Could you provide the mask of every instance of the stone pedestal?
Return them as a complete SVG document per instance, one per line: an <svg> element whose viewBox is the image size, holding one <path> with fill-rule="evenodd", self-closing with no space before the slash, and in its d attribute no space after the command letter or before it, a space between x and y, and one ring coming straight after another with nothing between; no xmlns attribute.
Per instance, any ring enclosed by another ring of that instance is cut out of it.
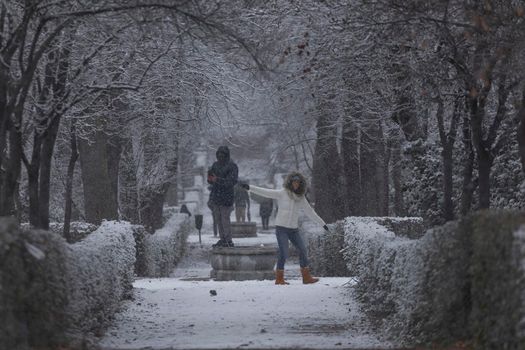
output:
<svg viewBox="0 0 525 350"><path fill-rule="evenodd" d="M257 237L257 230L256 223L254 222L247 222L243 223L231 222L231 233L233 238L255 237Z"/></svg>
<svg viewBox="0 0 525 350"><path fill-rule="evenodd" d="M210 276L218 281L224 281L233 280L237 281L248 280L256 280L275 279L273 268L277 258L277 248L273 246L240 246L231 248L227 247L217 247L212 249L211 260L212 269Z"/></svg>

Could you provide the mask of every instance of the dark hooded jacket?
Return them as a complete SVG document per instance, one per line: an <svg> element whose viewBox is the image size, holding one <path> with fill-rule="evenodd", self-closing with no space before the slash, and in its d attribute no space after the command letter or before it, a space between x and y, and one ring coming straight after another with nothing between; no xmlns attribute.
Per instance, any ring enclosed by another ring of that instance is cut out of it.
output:
<svg viewBox="0 0 525 350"><path fill-rule="evenodd" d="M227 159L223 162L215 161L209 171L209 174L215 175L218 179L213 183L209 182L211 185L210 199L209 200L211 204L222 206L233 206L234 200L234 187L238 179L238 167L234 162L230 160L230 152L227 146L220 146L215 154L223 153Z"/></svg>

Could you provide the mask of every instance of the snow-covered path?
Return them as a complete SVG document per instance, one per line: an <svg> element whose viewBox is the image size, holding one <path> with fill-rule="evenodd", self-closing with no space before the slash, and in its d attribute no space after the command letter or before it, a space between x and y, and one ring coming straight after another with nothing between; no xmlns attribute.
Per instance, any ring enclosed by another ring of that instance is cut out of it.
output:
<svg viewBox="0 0 525 350"><path fill-rule="evenodd" d="M103 349L229 349L233 348L264 349L389 349L389 344L368 331L369 327L353 296L352 282L347 278L322 278L318 284L304 286L299 278L297 262L292 261L287 267L288 286L277 286L271 281L217 282L209 279L210 266L208 260L211 243L216 240L210 233L210 224L206 218L203 233L203 248L199 245L196 231L189 237L187 254L171 278L153 279L140 279L135 282L134 300L128 301L100 343ZM238 239L234 242L239 245L258 244L276 244L272 232L260 233L258 238Z"/></svg>

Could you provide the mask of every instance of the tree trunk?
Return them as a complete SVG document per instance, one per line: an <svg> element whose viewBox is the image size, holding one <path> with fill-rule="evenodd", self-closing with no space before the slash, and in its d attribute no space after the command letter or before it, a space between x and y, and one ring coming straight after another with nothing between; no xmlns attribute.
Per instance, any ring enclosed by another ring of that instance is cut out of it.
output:
<svg viewBox="0 0 525 350"><path fill-rule="evenodd" d="M346 200L348 211L348 215L354 216L361 215L360 200L360 193L361 183L359 167L359 130L355 122L348 117L347 116L343 122L343 130L341 146L342 156L342 162L344 173L346 192Z"/></svg>
<svg viewBox="0 0 525 350"><path fill-rule="evenodd" d="M402 183L403 183L402 178L403 178L402 167L401 140L401 136L396 132L391 139L392 167L392 179L394 190L394 214L397 216L406 216L407 214L404 202Z"/></svg>
<svg viewBox="0 0 525 350"><path fill-rule="evenodd" d="M49 126L42 145L40 160L39 183L39 194L38 198L39 202L39 209L38 213L39 217L39 228L46 230L49 230L49 213L50 191L50 186L51 168L53 157L54 149L61 119L60 115L56 115Z"/></svg>
<svg viewBox="0 0 525 350"><path fill-rule="evenodd" d="M114 220L118 219L118 205L112 185L114 183L111 179L108 167L108 151L107 149L108 137L103 131L97 130L90 135L91 141L82 139L78 140L78 144L84 194L84 203L86 220L91 223L99 225L103 219L110 220Z"/></svg>
<svg viewBox="0 0 525 350"><path fill-rule="evenodd" d="M453 188L453 152L455 143L461 103L461 99L456 99L455 106L450 119L450 123L448 131L446 131L444 116L445 113L444 102L440 97L438 103L438 107L436 115L437 122L442 150L441 154L442 158L443 176L443 190L444 194L443 209L444 220L449 221L454 219Z"/></svg>
<svg viewBox="0 0 525 350"><path fill-rule="evenodd" d="M10 125L8 133L9 144L8 151L8 159L4 158L2 163L5 167L4 169L0 169L0 216L16 216L15 204L16 190L20 176L22 156L22 141L20 132Z"/></svg>
<svg viewBox="0 0 525 350"><path fill-rule="evenodd" d="M447 222L454 219L453 188L453 160L452 155L453 147L450 145L445 145L442 151L443 172L444 192L444 204L443 208L444 212L444 218Z"/></svg>
<svg viewBox="0 0 525 350"><path fill-rule="evenodd" d="M344 190L342 180L342 168L341 161L336 142L337 131L337 127L333 120L333 118L329 116L328 111L332 112L332 109L326 108L321 108L321 114L318 119L317 124L317 140L315 148L315 153L313 165L313 176L312 185L315 198L315 207L317 214L327 222L332 222L344 218L346 211L345 205Z"/></svg>
<svg viewBox="0 0 525 350"><path fill-rule="evenodd" d="M35 228L40 228L39 204L39 200L38 196L39 194L38 187L39 169L34 165L30 165L27 170L28 180L28 186L29 208L29 221L31 226Z"/></svg>
<svg viewBox="0 0 525 350"><path fill-rule="evenodd" d="M522 94L521 106L519 110L518 115L519 124L518 129L517 136L522 167L523 172L525 173L525 87Z"/></svg>
<svg viewBox="0 0 525 350"><path fill-rule="evenodd" d="M479 180L478 184L479 198L479 205L480 209L488 209L490 206L490 175L492 164L492 158L488 151L478 151L478 158L477 156L478 163L478 168Z"/></svg>
<svg viewBox="0 0 525 350"><path fill-rule="evenodd" d="M75 121L72 121L70 133L70 140L71 152L67 170L66 184L65 189L65 202L64 219L63 234L66 241L71 242L72 238L70 234L70 228L72 209L72 193L73 187L74 173L76 162L79 156L77 145L75 125Z"/></svg>
<svg viewBox="0 0 525 350"><path fill-rule="evenodd" d="M382 178L383 183L382 204L382 216L389 216L390 214L390 170L391 150L391 146L387 143L383 148L384 156L383 169L382 167L383 173L383 180Z"/></svg>
<svg viewBox="0 0 525 350"><path fill-rule="evenodd" d="M361 185L361 206L363 210L363 215L370 216L380 216L384 215L383 210L384 182L384 152L382 132L379 124L375 121L363 121L361 131L360 155Z"/></svg>
<svg viewBox="0 0 525 350"><path fill-rule="evenodd" d="M470 212L472 204L474 191L476 187L473 179L474 163L475 157L471 137L470 125L469 118L465 115L463 121L462 132L465 156L463 162L462 179L462 188L460 213L464 216Z"/></svg>
<svg viewBox="0 0 525 350"><path fill-rule="evenodd" d="M144 168L143 181L140 187L139 196L139 213L140 221L148 231L152 233L163 225L162 218L164 204L169 187L174 184L178 173L179 155L185 152L179 152L179 132L170 133L170 145L166 149L161 140L162 128L164 124L159 120L158 123L147 122L144 126L144 131L142 135L142 145L144 161ZM178 123L176 120L173 125L164 125L178 131ZM180 113L179 105L177 104L174 109L175 114ZM186 152L188 157L191 152ZM193 174L191 184L193 185ZM152 124L157 126L152 128Z"/></svg>
<svg viewBox="0 0 525 350"><path fill-rule="evenodd" d="M133 153L133 149L131 140L129 140L123 144L122 158L120 163L119 180L120 185L119 188L119 206L122 219L135 224L139 222L138 194L137 187L136 162Z"/></svg>
<svg viewBox="0 0 525 350"><path fill-rule="evenodd" d="M382 121L377 121L378 127L378 149L382 157L382 162L379 163L377 177L379 182L378 193L379 194L378 199L380 215L383 216L389 216L389 173L390 151L386 144L384 135Z"/></svg>
<svg viewBox="0 0 525 350"><path fill-rule="evenodd" d="M107 151L108 155L108 172L114 199L115 198L118 202L118 197L119 193L118 186L120 161L122 152L122 148L120 136L115 134L113 134L108 137Z"/></svg>
<svg viewBox="0 0 525 350"><path fill-rule="evenodd" d="M150 185L141 189L140 198L140 208L139 208L141 224L145 227L148 232L152 233L156 230L162 227L163 221L162 223L163 206L165 199L165 197L169 184L162 185Z"/></svg>

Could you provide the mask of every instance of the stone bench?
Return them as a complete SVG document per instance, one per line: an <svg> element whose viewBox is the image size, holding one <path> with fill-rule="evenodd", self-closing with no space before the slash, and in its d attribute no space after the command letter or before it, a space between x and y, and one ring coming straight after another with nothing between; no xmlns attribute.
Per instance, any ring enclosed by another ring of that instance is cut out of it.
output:
<svg viewBox="0 0 525 350"><path fill-rule="evenodd" d="M274 279L274 273L273 269L277 258L277 247L273 246L237 246L235 247L216 247L212 249L211 256L211 262L212 270L210 276L218 281L224 281L233 280L237 281L248 280L257 280Z"/></svg>

